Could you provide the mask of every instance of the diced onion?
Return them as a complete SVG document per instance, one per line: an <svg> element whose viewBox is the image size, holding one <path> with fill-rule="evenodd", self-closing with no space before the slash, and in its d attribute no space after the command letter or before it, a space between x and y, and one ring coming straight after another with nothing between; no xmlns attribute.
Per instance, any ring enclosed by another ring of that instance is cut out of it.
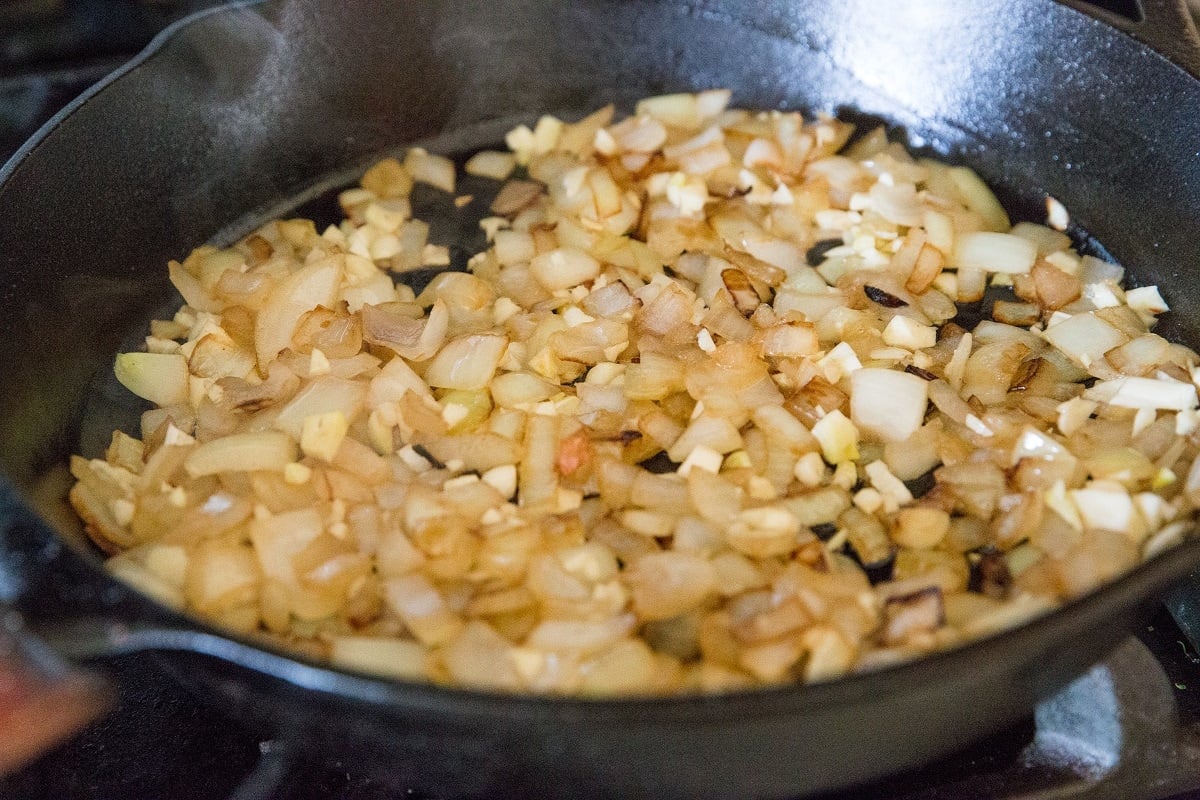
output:
<svg viewBox="0 0 1200 800"><path fill-rule="evenodd" d="M295 461L298 454L296 441L282 432L266 431L252 433L234 434L195 446L188 455L184 464L188 474L194 477L241 471L282 471L286 465Z"/></svg>
<svg viewBox="0 0 1200 800"><path fill-rule="evenodd" d="M1032 241L1012 234L987 231L962 233L957 237L951 262L959 268L973 268L997 273L1016 274L1027 273L1032 268L1037 257L1037 246Z"/></svg>
<svg viewBox="0 0 1200 800"><path fill-rule="evenodd" d="M69 498L114 574L163 603L377 676L501 691L594 694L718 691L778 682L825 680L938 650L1023 622L1097 586L1184 539L1200 506L1200 467L1191 442L1200 426L1200 355L1149 331L1168 307L1156 287L1122 288L1123 267L1077 252L1061 204L1048 201L1049 226L1010 222L991 190L972 169L912 156L880 126L847 147L852 125L793 112L728 109L728 90L648 97L622 120L609 105L571 124L546 114L506 135L509 152L478 151L465 162L473 195L443 199L452 216L486 208L486 248L451 270L453 244L431 235L414 182L454 192L455 161L419 148L382 160L336 197L347 219L322 231L305 219L274 220L228 248L200 247L167 269L186 306L151 325L144 351L118 355L114 373L127 389L156 405L141 416L138 437L117 431L101 457L71 457ZM968 326L959 303L978 303L987 318ZM475 229L457 216L435 231Z"/></svg>
<svg viewBox="0 0 1200 800"><path fill-rule="evenodd" d="M851 374L851 418L861 433L882 441L900 442L910 438L923 423L928 399L928 382L914 375L890 369L874 368L863 368Z"/></svg>

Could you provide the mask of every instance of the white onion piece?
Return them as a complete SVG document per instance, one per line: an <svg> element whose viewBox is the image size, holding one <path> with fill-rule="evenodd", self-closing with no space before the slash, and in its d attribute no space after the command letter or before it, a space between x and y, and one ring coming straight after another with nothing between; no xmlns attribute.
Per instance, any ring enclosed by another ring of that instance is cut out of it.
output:
<svg viewBox="0 0 1200 800"><path fill-rule="evenodd" d="M519 263L528 262L536 256L536 249L533 238L529 233L524 231L499 230L493 238L493 243L495 255L500 264L506 266Z"/></svg>
<svg viewBox="0 0 1200 800"><path fill-rule="evenodd" d="M600 274L601 263L586 252L572 248L559 248L536 256L530 263L530 270L537 281L548 290L564 289L593 280Z"/></svg>
<svg viewBox="0 0 1200 800"><path fill-rule="evenodd" d="M700 605L717 587L717 573L711 563L703 556L680 552L664 552L650 554L638 559L628 576L632 591L633 606L643 620L662 620L676 616Z"/></svg>
<svg viewBox="0 0 1200 800"><path fill-rule="evenodd" d="M862 368L851 373L851 419L863 434L884 442L897 442L906 440L914 434L923 422L928 399L928 381L906 372L882 368Z"/></svg>
<svg viewBox="0 0 1200 800"><path fill-rule="evenodd" d="M422 644L432 647L449 641L462 630L463 622L446 604L444 597L425 575L413 573L388 580L384 583L384 592L387 605L395 613Z"/></svg>
<svg viewBox="0 0 1200 800"><path fill-rule="evenodd" d="M519 371L498 375L491 382L489 388L493 399L497 405L504 407L514 407L520 404L534 403L546 400L561 392L559 385L533 373Z"/></svg>
<svg viewBox="0 0 1200 800"><path fill-rule="evenodd" d="M885 219L898 225L911 226L919 225L924 217L921 203L912 184L900 184L892 186L877 182L871 189L869 195L872 209Z"/></svg>
<svg viewBox="0 0 1200 800"><path fill-rule="evenodd" d="M1019 222L1009 231L1014 235L1030 240L1037 246L1039 258L1053 253L1066 250L1071 246L1071 238L1060 231L1049 227L1028 222Z"/></svg>
<svg viewBox="0 0 1200 800"><path fill-rule="evenodd" d="M1044 338L1073 361L1087 368L1101 360L1106 352L1127 342L1129 338L1115 327L1104 320L1090 313L1074 315L1056 324L1049 326L1043 334Z"/></svg>
<svg viewBox="0 0 1200 800"><path fill-rule="evenodd" d="M431 362L425 374L426 382L432 387L466 390L484 389L494 374L508 344L507 337L491 334L476 334L457 338L447 343Z"/></svg>
<svg viewBox="0 0 1200 800"><path fill-rule="evenodd" d="M1082 284L1107 283L1118 284L1124 279L1124 267L1108 262L1090 255L1085 255L1081 257L1079 277Z"/></svg>
<svg viewBox="0 0 1200 800"><path fill-rule="evenodd" d="M464 685L512 690L520 688L521 680L513 664L511 643L484 622L473 620L466 625L461 634L452 640L440 653L446 668L453 680Z"/></svg>
<svg viewBox="0 0 1200 800"><path fill-rule="evenodd" d="M389 677L404 679L418 679L424 676L424 665L427 649L419 643L407 640L372 636L335 636L330 639L330 657L333 662L347 668Z"/></svg>
<svg viewBox="0 0 1200 800"><path fill-rule="evenodd" d="M282 432L264 431L230 435L197 445L188 455L184 465L186 470L192 477L242 471L282 471L285 466L295 461L298 454L296 441Z"/></svg>
<svg viewBox="0 0 1200 800"><path fill-rule="evenodd" d="M527 645L543 650L564 651L597 652L613 644L628 634L634 627L636 620L633 614L624 614L601 621L548 620L540 623L531 631L527 639Z"/></svg>
<svg viewBox="0 0 1200 800"><path fill-rule="evenodd" d="M988 231L965 232L957 236L951 264L959 268L971 268L1010 274L1028 273L1037 258L1037 246L1030 240L1011 234Z"/></svg>
<svg viewBox="0 0 1200 800"><path fill-rule="evenodd" d="M646 98L639 101L636 106L637 115L647 114L669 125L684 128L692 128L698 125L701 119L697 96L689 93L677 93ZM717 105L714 97L713 108Z"/></svg>
<svg viewBox="0 0 1200 800"><path fill-rule="evenodd" d="M290 436L296 441L300 440L306 418L340 411L348 422L357 418L363 408L368 389L367 385L360 381L342 379L332 375L326 375L313 380L285 405L273 422L274 427Z"/></svg>
<svg viewBox="0 0 1200 800"><path fill-rule="evenodd" d="M136 395L160 406L168 406L186 402L189 397L189 374L188 361L183 355L176 353L160 353L131 352L118 355L113 369L119 382Z"/></svg>
<svg viewBox="0 0 1200 800"><path fill-rule="evenodd" d="M216 313L221 311L224 304L216 300L204 289L199 280L185 269L179 262L171 261L169 265L169 279L188 305L197 310Z"/></svg>
<svg viewBox="0 0 1200 800"><path fill-rule="evenodd" d="M948 173L959 191L968 208L982 216L987 227L992 231L1007 231L1010 226L1009 217L990 188L974 171L967 167L959 166L949 168Z"/></svg>
<svg viewBox="0 0 1200 800"><path fill-rule="evenodd" d="M476 153L464 164L464 171L469 174L499 180L505 180L516 167L516 157L511 153L484 150Z"/></svg>
<svg viewBox="0 0 1200 800"><path fill-rule="evenodd" d="M408 151L404 165L415 181L423 182L448 193L454 193L456 175L454 163L446 157L431 154L420 148L414 148Z"/></svg>
<svg viewBox="0 0 1200 800"><path fill-rule="evenodd" d="M399 400L406 393L410 391L425 399L433 400L433 396L428 386L402 358L393 358L387 362L375 377L371 379L366 398L368 408L374 408Z"/></svg>
<svg viewBox="0 0 1200 800"><path fill-rule="evenodd" d="M343 271L343 258L332 256L309 264L287 277L272 289L259 312L255 325L255 348L260 368L264 368L281 351L288 346L301 317L306 313L320 306L334 308Z"/></svg>

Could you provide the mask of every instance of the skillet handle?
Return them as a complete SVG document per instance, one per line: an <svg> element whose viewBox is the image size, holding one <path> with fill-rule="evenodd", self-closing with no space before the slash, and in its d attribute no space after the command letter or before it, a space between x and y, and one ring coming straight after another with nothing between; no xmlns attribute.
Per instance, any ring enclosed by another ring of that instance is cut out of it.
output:
<svg viewBox="0 0 1200 800"><path fill-rule="evenodd" d="M1200 35L1197 31L1196 21L1188 7L1187 0L1137 0L1142 12L1142 20L1134 21L1085 0L1060 0L1065 4L1121 30L1135 39L1147 45L1196 77L1200 77Z"/></svg>
<svg viewBox="0 0 1200 800"><path fill-rule="evenodd" d="M23 617L15 611L8 611L0 621L0 775L19 769L38 755L81 729L109 708L113 697L110 686L94 675L69 666L49 648L25 629Z"/></svg>

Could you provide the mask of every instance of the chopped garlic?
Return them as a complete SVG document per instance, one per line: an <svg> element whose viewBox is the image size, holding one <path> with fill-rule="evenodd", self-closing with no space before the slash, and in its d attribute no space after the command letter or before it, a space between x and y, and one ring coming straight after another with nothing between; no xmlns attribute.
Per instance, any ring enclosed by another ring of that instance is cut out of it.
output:
<svg viewBox="0 0 1200 800"><path fill-rule="evenodd" d="M932 347L936 344L937 336L937 330L932 326L922 324L908 317L896 315L888 323L883 332L883 339L886 344L907 349L911 351Z"/></svg>
<svg viewBox="0 0 1200 800"><path fill-rule="evenodd" d="M168 494L168 502L173 506L181 509L186 507L188 503L188 493L181 487L177 486L172 488Z"/></svg>
<svg viewBox="0 0 1200 800"><path fill-rule="evenodd" d="M922 369L928 369L935 365L932 357L927 353L918 351L913 353L911 361L913 366Z"/></svg>
<svg viewBox="0 0 1200 800"><path fill-rule="evenodd" d="M724 458L721 453L705 445L698 445L688 455L680 465L676 472L685 478L695 467L715 474L719 472Z"/></svg>
<svg viewBox="0 0 1200 800"><path fill-rule="evenodd" d="M468 473L447 479L442 486L443 491L451 491L454 489L475 484L481 481L481 477L473 473Z"/></svg>
<svg viewBox="0 0 1200 800"><path fill-rule="evenodd" d="M1070 223L1069 215L1064 205L1059 201L1051 196L1047 196L1045 202L1047 217L1047 223L1050 227L1060 231L1065 231Z"/></svg>
<svg viewBox="0 0 1200 800"><path fill-rule="evenodd" d="M521 125L509 132L505 137L505 142L509 149L515 154L518 165L523 166L527 165L535 152L536 142L533 130L525 125Z"/></svg>
<svg viewBox="0 0 1200 800"><path fill-rule="evenodd" d="M901 506L912 502L914 498L907 486L895 476L883 461L874 461L864 466L864 471L874 487L880 492L888 512L893 512Z"/></svg>
<svg viewBox="0 0 1200 800"><path fill-rule="evenodd" d="M815 452L807 452L797 460L793 473L795 478L802 484L809 487L819 486L824 480L826 472L826 465L821 455Z"/></svg>
<svg viewBox="0 0 1200 800"><path fill-rule="evenodd" d="M522 311L521 307L509 298L504 295L496 300L493 306L492 317L494 325L502 325Z"/></svg>
<svg viewBox="0 0 1200 800"><path fill-rule="evenodd" d="M817 366L823 371L825 379L835 384L844 377L862 368L862 364L852 347L845 342L840 342L823 357L817 361Z"/></svg>
<svg viewBox="0 0 1200 800"><path fill-rule="evenodd" d="M732 470L752 467L752 463L748 455L745 450L735 450L725 457L722 468Z"/></svg>
<svg viewBox="0 0 1200 800"><path fill-rule="evenodd" d="M124 527L128 526L132 522L136 508L134 502L126 498L117 498L109 502L109 509L118 525Z"/></svg>
<svg viewBox="0 0 1200 800"><path fill-rule="evenodd" d="M559 416L559 410L557 404L548 400L536 403L533 407L532 413L542 416Z"/></svg>
<svg viewBox="0 0 1200 800"><path fill-rule="evenodd" d="M868 487L856 492L853 497L853 502L856 507L871 515L884 506L884 499L882 495L878 490Z"/></svg>
<svg viewBox="0 0 1200 800"><path fill-rule="evenodd" d="M1117 296L1115 287L1106 283L1093 283L1084 285L1082 289L1082 295L1084 299L1090 302L1097 308L1119 307L1123 304L1121 299Z"/></svg>
<svg viewBox="0 0 1200 800"><path fill-rule="evenodd" d="M482 474L481 480L498 491L505 499L510 499L515 495L517 487L517 470L515 465L508 464L493 467Z"/></svg>
<svg viewBox="0 0 1200 800"><path fill-rule="evenodd" d="M1157 471L1151 483L1151 489L1158 490L1164 488L1174 483L1178 480L1178 476L1171 469L1164 467Z"/></svg>
<svg viewBox="0 0 1200 800"><path fill-rule="evenodd" d="M665 191L668 201L677 208L683 216L692 217L702 216L705 205L709 199L707 185L702 177L678 172L672 174L667 182Z"/></svg>
<svg viewBox="0 0 1200 800"><path fill-rule="evenodd" d="M319 348L314 347L311 352L308 369L309 377L313 376L329 374L331 370L331 365L329 360Z"/></svg>
<svg viewBox="0 0 1200 800"><path fill-rule="evenodd" d="M178 428L173 422L169 422L163 440L164 445L181 446L191 445L196 443L196 439L192 436Z"/></svg>
<svg viewBox="0 0 1200 800"><path fill-rule="evenodd" d="M448 403L442 408L441 415L447 426L452 428L467 417L470 413L470 409L465 405L457 403Z"/></svg>
<svg viewBox="0 0 1200 800"><path fill-rule="evenodd" d="M306 455L326 461L332 461L341 445L349 427L345 414L340 409L324 413L311 415L303 419L300 448Z"/></svg>
<svg viewBox="0 0 1200 800"><path fill-rule="evenodd" d="M839 486L844 489L849 490L858 482L858 471L854 461L844 461L836 465L830 482L832 485Z"/></svg>
<svg viewBox="0 0 1200 800"><path fill-rule="evenodd" d="M421 261L422 266L434 267L439 266L449 266L451 262L449 250L447 246L431 244L426 244L422 250Z"/></svg>
<svg viewBox="0 0 1200 800"><path fill-rule="evenodd" d="M540 155L551 151L557 145L564 126L562 121L551 115L543 115L538 119L533 132L535 153Z"/></svg>
<svg viewBox="0 0 1200 800"><path fill-rule="evenodd" d="M150 336L145 337L146 351L152 353L167 354L180 352L181 348L180 343L171 339L167 339Z"/></svg>
<svg viewBox="0 0 1200 800"><path fill-rule="evenodd" d="M815 213L815 221L818 227L827 230L846 230L862 222L862 214L852 211L842 211L834 209L829 209Z"/></svg>
<svg viewBox="0 0 1200 800"><path fill-rule="evenodd" d="M1088 420L1098 407L1099 403L1081 397L1077 397L1060 403L1057 407L1057 426L1062 434L1066 436L1071 436Z"/></svg>
<svg viewBox="0 0 1200 800"><path fill-rule="evenodd" d="M406 467L418 473L426 472L432 468L430 461L416 451L412 444L404 446L397 451L397 454Z"/></svg>
<svg viewBox="0 0 1200 800"><path fill-rule="evenodd" d="M1125 294L1126 305L1138 312L1144 312L1152 316L1164 313L1170 309L1156 286L1148 286L1128 290Z"/></svg>
<svg viewBox="0 0 1200 800"><path fill-rule="evenodd" d="M813 427L811 431L821 445L823 458L830 464L839 464L852 461L858 458L858 443L859 433L857 427L839 410L835 410L822 417Z"/></svg>
<svg viewBox="0 0 1200 800"><path fill-rule="evenodd" d="M297 462L293 462L286 465L283 472L285 482L292 485L302 485L308 482L312 476L312 469L301 463Z"/></svg>

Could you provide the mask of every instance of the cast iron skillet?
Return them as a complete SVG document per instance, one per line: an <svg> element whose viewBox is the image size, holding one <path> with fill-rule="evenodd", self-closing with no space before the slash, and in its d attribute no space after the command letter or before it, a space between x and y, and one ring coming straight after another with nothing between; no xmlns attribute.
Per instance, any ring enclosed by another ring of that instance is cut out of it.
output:
<svg viewBox="0 0 1200 800"><path fill-rule="evenodd" d="M1170 60L1115 28L1049 0L991 0L969 4L892 0L816 0L804 3L701 0L382 4L364 1L273 3L198 16L158 40L139 60L54 119L0 174L1 463L0 597L61 651L78 656L146 650L195 691L266 730L444 796L786 797L848 785L923 762L1016 721L1125 637L1149 604L1200 560L1200 541L1189 542L1103 589L1023 628L912 664L823 684L711 697L601 701L501 696L372 679L325 667L174 614L105 577L63 500L63 463L79 444L83 400L109 369L119 342L172 297L162 264L209 239L227 240L310 195L314 182L332 186L392 147L426 138L451 151L494 142L513 121L544 110L567 114L664 91L731 86L737 105L829 110L887 122L913 145L969 163L995 184L1017 214L1036 219L1045 193L1059 198L1140 283L1159 284L1174 308L1160 330L1195 345L1200 341L1200 291L1188 271L1200 262L1200 82L1179 65L1197 66L1181 37L1184 16L1164 0L1148 4L1140 35L1171 29Z"/></svg>

